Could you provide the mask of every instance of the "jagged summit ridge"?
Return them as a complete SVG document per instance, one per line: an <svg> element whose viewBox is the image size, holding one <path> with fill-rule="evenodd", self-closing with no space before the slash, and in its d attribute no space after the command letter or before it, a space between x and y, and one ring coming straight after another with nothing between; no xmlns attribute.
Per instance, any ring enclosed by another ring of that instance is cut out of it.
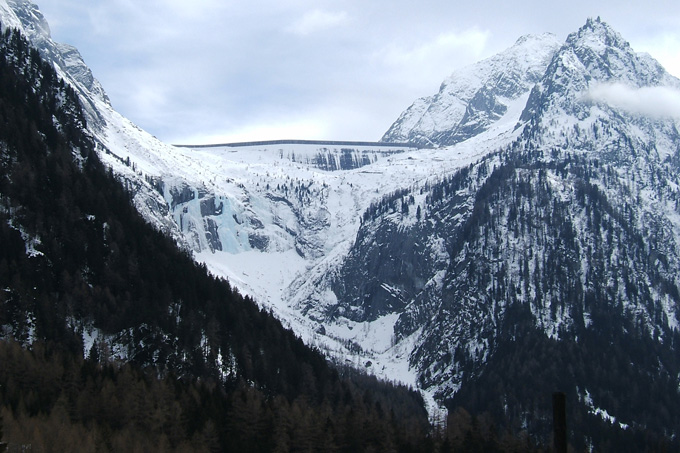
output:
<svg viewBox="0 0 680 453"><path fill-rule="evenodd" d="M397 120L383 136L383 140L403 141L440 146L448 146L468 139L488 129L511 110L512 103L521 103L522 114L515 118L520 127L551 101L572 112L582 110L581 117L588 115L589 90L599 84L620 84L633 89L647 87L680 87L679 80L669 74L656 60L646 53L636 53L628 42L605 21L590 18L579 30L570 34L564 42L560 42L551 34L523 36L509 49L488 59L455 72L443 82L437 94L416 100Z"/></svg>
<svg viewBox="0 0 680 453"><path fill-rule="evenodd" d="M400 117L383 136L382 141L410 141L414 143L443 146L450 145L464 140L482 132L506 113L509 102L518 98L528 92L543 74L552 56L561 44L554 34L546 33L541 35L527 35L519 38L513 46L501 53L455 72L443 82L437 94L416 100Z"/></svg>
<svg viewBox="0 0 680 453"><path fill-rule="evenodd" d="M521 119L526 120L537 111L537 105L546 110L552 103L558 103L563 108L569 110L587 108L578 94L585 94L594 84L618 83L637 88L665 85L676 88L680 86L678 79L668 74L660 64L647 54L636 53L627 41L622 38L620 34L598 19L590 19L576 32L569 35L564 45L557 53L551 62L539 84L533 90Z"/></svg>
<svg viewBox="0 0 680 453"><path fill-rule="evenodd" d="M596 19L589 18L584 26L568 36L563 49L571 52L583 65L591 80L601 82L616 81L630 84L638 87L659 85L669 83L672 78L658 62L646 54L636 53L628 42L615 30L609 25L598 18Z"/></svg>
<svg viewBox="0 0 680 453"><path fill-rule="evenodd" d="M569 35L564 44L554 56L540 81L535 85L520 117L520 126L529 123L524 135L541 141L543 145L553 144L562 147L567 143L574 147L595 152L608 159L630 159L634 154L631 148L649 149L651 153L648 158L661 159L672 153L668 141L677 137L677 127L672 119L655 115L653 101L644 92L677 92L680 88L680 81L668 73L659 63L646 53L636 53L627 41L607 24L599 19L590 19L577 31ZM624 95L635 98L638 105L624 105L619 98ZM553 133L546 134L547 129Z"/></svg>

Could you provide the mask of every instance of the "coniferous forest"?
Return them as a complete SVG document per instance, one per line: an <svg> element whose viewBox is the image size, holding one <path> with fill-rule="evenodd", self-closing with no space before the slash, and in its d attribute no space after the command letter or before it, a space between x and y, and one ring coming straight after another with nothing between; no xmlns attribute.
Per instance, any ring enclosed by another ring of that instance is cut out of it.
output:
<svg viewBox="0 0 680 453"><path fill-rule="evenodd" d="M402 336L408 336L422 319L434 319L423 347L416 351L417 359L429 365L421 376L423 388L432 385L430 370L446 369L455 359L457 370L464 370L461 386L445 400L453 416L460 407L491 418L489 423L509 427L513 432L552 433L551 394L558 389L567 393L567 416L576 451L622 451L679 451L678 439L673 430L679 425L678 358L676 346L680 340L677 330L659 327L664 342L656 342L643 323L633 321L621 310L622 298L608 283L616 271L624 275L624 291L637 306L655 306L654 317L662 321L664 315L650 294L653 284L677 299L678 290L663 272L664 267L651 261L644 244L659 241L663 234L643 236L636 227L630 204L623 209L606 197L603 187L624 193L611 164L555 151L551 160L543 160L537 151L509 149L489 156L432 185L386 195L365 212L353 260L375 253L375 244L390 244L379 249L383 261L400 262L402 252L416 242L425 243L435 230L448 232L443 240L452 262L444 265L454 269L439 299L443 308L413 310L412 318L422 317L411 324L406 316ZM372 307L380 306L381 299L368 300L373 294L367 282L379 272L360 274L363 269L354 262L347 265L347 299ZM544 325L559 318L561 312L582 310L572 318L581 320L579 325L561 329L559 336L549 337L534 315L545 309ZM413 196L426 195L419 221L410 231L398 223ZM475 334L490 342L490 354L484 365L465 346L476 343ZM548 179L573 189L574 201L563 201L553 191ZM597 400L620 416L616 424L592 403ZM482 310L494 311L498 304L508 305L502 316L475 316ZM572 222L575 210L586 214L581 226ZM577 244L577 237L593 237L590 248ZM470 327L457 330L456 321L468 316ZM655 187L676 197L665 181ZM596 327L587 328L581 311L589 310L588 321ZM581 286L581 263L590 270ZM446 338L456 338L455 346L447 350ZM379 282L394 283L387 272ZM651 275L652 286L638 275ZM408 291L410 280L399 276ZM469 213L461 222L457 215L463 211ZM517 249L507 244L519 238ZM463 342L453 334L467 336ZM661 244L651 248L662 251ZM620 420L636 421L627 425Z"/></svg>
<svg viewBox="0 0 680 453"><path fill-rule="evenodd" d="M378 380L355 370L329 365L319 351L308 347L269 313L194 262L189 254L144 222L131 204L131 195L99 161L75 92L63 81L18 32L7 29L0 39L0 378L0 451L325 451L330 452L389 451L402 452L451 451L538 451L527 435L497 430L488 417L471 415L461 408L452 412L448 423L430 424L420 395L411 389ZM113 352L105 340L86 345L82 339L94 331L127 347Z"/></svg>

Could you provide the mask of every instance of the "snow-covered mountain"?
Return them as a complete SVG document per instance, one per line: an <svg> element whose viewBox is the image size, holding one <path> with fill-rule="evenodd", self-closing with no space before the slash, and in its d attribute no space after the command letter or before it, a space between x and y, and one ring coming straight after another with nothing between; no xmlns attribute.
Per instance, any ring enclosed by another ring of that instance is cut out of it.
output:
<svg viewBox="0 0 680 453"><path fill-rule="evenodd" d="M269 307L309 343L316 343L325 350L335 350L342 361L347 357L363 364L368 359L347 349L344 339L319 335L321 324L305 316L288 297L292 284L303 285L309 275L315 275L330 261L338 261L352 241L360 224L360 216L369 203L403 184L414 184L428 175L442 174L460 164L454 161L443 166L435 161L415 166L415 161L428 162L430 158L408 153L413 148L383 144L292 144L232 147L182 148L164 144L117 113L111 105L105 93L74 48L53 42L47 23L36 5L28 1L0 0L3 27L18 28L80 95L88 125L102 159L133 194L133 203L150 223L171 236L198 260L207 263L214 274L226 277L242 291L264 306ZM407 370L393 377L408 382L415 382L404 359L397 362ZM94 336L85 338L86 345L98 339ZM111 344L113 351L125 349ZM465 164L471 158L460 156Z"/></svg>
<svg viewBox="0 0 680 453"><path fill-rule="evenodd" d="M407 190L368 211L356 241L332 284L343 312L358 320L397 314L393 342L414 344L409 361L418 371L421 387L434 389L440 398L513 418L535 430L541 422L540 391L547 395L555 386L565 390L578 407L574 412L580 434L588 438L587 423L601 421L625 430L633 426L659 429L676 436L677 417L649 420L642 414L649 398L678 399L680 372L677 350L680 314L680 166L680 119L650 103L656 93L678 93L680 82L646 54L637 54L621 36L600 20L589 19L555 54L530 95L516 129L522 131L519 139L438 183ZM650 389L648 395L631 392L626 404L619 403L620 392L641 386ZM586 422L583 412L595 419ZM413 210L420 214L414 223ZM611 375L601 368L609 365Z"/></svg>
<svg viewBox="0 0 680 453"><path fill-rule="evenodd" d="M634 407L624 407L606 390L614 386L650 385L659 396L671 386L677 395L680 372L676 350L679 323L680 153L679 119L649 107L643 96L680 88L680 83L648 55L635 53L621 36L600 20L590 20L562 44L553 35L525 36L505 52L451 75L435 96L416 101L383 137L383 141L439 145L430 150L379 144L334 145L289 143L183 148L162 143L118 114L74 47L53 43L47 23L35 5L26 0L0 0L2 25L19 28L80 94L90 130L102 159L133 193L135 205L148 221L171 236L214 273L223 277L288 323L304 340L321 348L330 358L368 368L378 375L416 385L431 396L504 415L526 428L544 422L540 398L521 387L531 374L535 389L549 386L545 380L553 378L596 419L640 427L652 420L638 415L652 411L637 399ZM539 357L556 357L570 363L571 371L562 374L533 363ZM607 358L602 347L609 346L620 380L596 368ZM656 424L673 435L672 414ZM494 391L483 394L481 385L494 386Z"/></svg>
<svg viewBox="0 0 680 453"><path fill-rule="evenodd" d="M455 72L442 83L437 94L416 100L397 120L383 136L381 140L391 142L407 142L423 145L447 146L456 144L483 132L504 116L514 101L527 95L542 76L555 51L560 47L561 43L555 35L547 33L542 35L527 35L519 38L513 46L501 53Z"/></svg>

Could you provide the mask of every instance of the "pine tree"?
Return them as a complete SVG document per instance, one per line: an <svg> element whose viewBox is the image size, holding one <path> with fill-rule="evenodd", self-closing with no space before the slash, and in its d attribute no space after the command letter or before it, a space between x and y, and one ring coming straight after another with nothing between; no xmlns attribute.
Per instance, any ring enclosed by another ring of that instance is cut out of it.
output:
<svg viewBox="0 0 680 453"><path fill-rule="evenodd" d="M3 442L2 443L3 433L3 422L2 413L0 413L0 453L3 453L7 451L7 444Z"/></svg>

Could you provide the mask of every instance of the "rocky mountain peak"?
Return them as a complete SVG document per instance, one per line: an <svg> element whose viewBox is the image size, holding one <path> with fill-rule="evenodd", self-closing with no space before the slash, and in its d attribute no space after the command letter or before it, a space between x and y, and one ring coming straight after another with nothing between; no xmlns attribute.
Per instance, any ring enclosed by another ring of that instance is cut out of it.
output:
<svg viewBox="0 0 680 453"><path fill-rule="evenodd" d="M593 43L597 42L600 43L599 48L603 49L606 47L617 47L623 49L630 49L630 45L627 41L623 39L621 35L608 24L597 17L596 19L588 18L583 26L578 30L570 34L566 41L568 45L572 45L578 41L583 41Z"/></svg>
<svg viewBox="0 0 680 453"><path fill-rule="evenodd" d="M51 33L49 25L47 21L37 5L28 0L7 0L7 4L12 8L17 17L22 23L24 32L31 41L35 43L51 39Z"/></svg>
<svg viewBox="0 0 680 453"><path fill-rule="evenodd" d="M659 63L647 54L636 53L627 41L609 25L597 18L588 20L579 30L569 35L564 44L554 56L540 82L534 87L520 118L521 122L532 121L549 112L553 124L558 117L571 116L581 121L598 112L592 110L592 103L587 101L592 100L591 90L599 86L609 86L615 84L633 91L640 88L665 86L678 88L680 81L667 73Z"/></svg>
<svg viewBox="0 0 680 453"><path fill-rule="evenodd" d="M564 52L573 54L582 65L590 80L605 82L612 80L623 81L639 86L643 86L658 83L658 66L652 69L651 73L646 61L642 61L625 39L609 25L598 18L587 20L586 24L577 31L569 35L563 48Z"/></svg>
<svg viewBox="0 0 680 453"><path fill-rule="evenodd" d="M332 287L338 304L327 312L363 322L394 316L394 348L413 344L409 362L418 373L419 385L456 404L496 409L507 416L508 365L534 361L533 343L556 351L574 345L589 353L571 355L580 368L599 369L601 360L592 360L591 351L602 349L604 357L619 357L611 362L632 364L630 374L617 374L621 388L658 385L664 372L676 396L678 364L655 360L649 384L638 384L647 378L638 373L649 356L678 355L670 339L677 337L680 318L679 246L678 121L650 113L651 94L675 92L680 84L649 55L636 53L623 37L600 19L590 19L550 55L529 96L516 98L525 104L516 136L488 151L487 156L437 184L424 184L409 193L400 193L394 209L370 209ZM574 372L567 382L573 399L597 416L596 404L613 408L622 431L629 429L620 420L645 425L639 413L626 413L614 400L604 402L613 385L594 382L592 372ZM484 80L465 102L465 112L494 112L493 108L482 110L480 99L503 101L499 90L485 78L493 70L492 58L473 67L478 80ZM444 105L444 96L462 77L448 78L437 95L413 105L423 110L422 118ZM515 67L508 56L533 40L525 36L503 54L506 68L498 74L509 77ZM448 130L428 133L415 121L412 130L433 141L461 130L459 121ZM444 151L453 155L488 138L497 128ZM523 369L511 385L526 389L528 375ZM645 343L649 345L638 355L623 345ZM535 375L544 383L548 374L537 369ZM416 209L420 214L414 222L409 216ZM402 208L413 197L414 207ZM400 120L412 118L407 110ZM639 404L648 404L644 395Z"/></svg>
<svg viewBox="0 0 680 453"><path fill-rule="evenodd" d="M93 75L91 71L76 48L67 44L56 43L52 39L49 24L37 5L28 0L0 0L0 10L5 26L19 28L26 37L41 53L44 58L51 62L70 79L75 88L79 91L85 91L108 104L110 104L109 98L100 83ZM85 112L89 121L95 124L99 124L101 119L93 105L85 105Z"/></svg>

